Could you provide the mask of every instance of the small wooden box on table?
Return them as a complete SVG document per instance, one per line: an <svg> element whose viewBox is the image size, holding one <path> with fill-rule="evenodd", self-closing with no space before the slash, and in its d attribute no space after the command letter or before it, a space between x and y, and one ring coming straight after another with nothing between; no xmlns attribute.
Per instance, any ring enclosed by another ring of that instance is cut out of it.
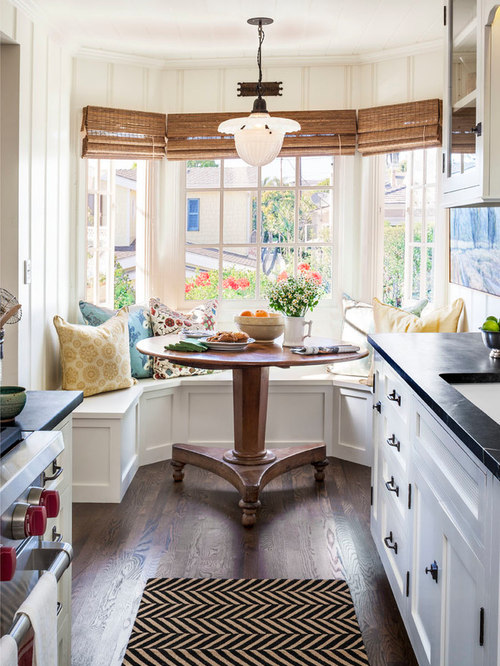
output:
<svg viewBox="0 0 500 666"><path fill-rule="evenodd" d="M233 381L234 446L232 450L213 447L205 447L178 443L173 445L172 460L175 481L182 481L184 464L191 464L213 472L229 481L241 494L239 505L242 510L242 524L247 527L256 523L256 510L260 507L259 495L262 488L273 479L287 471L306 464L312 464L315 468L315 477L318 482L324 480L324 468L327 464L325 443L316 443L272 450L266 449L265 434L268 398L269 368L273 366L284 368L302 365L314 365L351 360L366 356L367 352L343 354L297 355L278 344L267 344L253 343L241 351L220 351L210 350L200 353L191 353L165 350L165 345L171 338L159 336L141 341L137 346L141 353L166 359L178 364L204 369L232 369ZM334 345L332 341L321 339L309 339L308 344L318 346Z"/></svg>

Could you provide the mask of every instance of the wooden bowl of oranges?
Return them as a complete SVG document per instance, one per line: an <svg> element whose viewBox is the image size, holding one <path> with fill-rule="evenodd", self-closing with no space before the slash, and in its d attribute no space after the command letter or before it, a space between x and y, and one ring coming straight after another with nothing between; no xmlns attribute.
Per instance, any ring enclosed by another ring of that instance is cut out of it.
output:
<svg viewBox="0 0 500 666"><path fill-rule="evenodd" d="M246 310L242 311L239 315L234 315L234 320L238 328L246 333L257 342L270 344L284 332L284 318L282 314L278 313L269 312L265 310L259 309L254 311Z"/></svg>

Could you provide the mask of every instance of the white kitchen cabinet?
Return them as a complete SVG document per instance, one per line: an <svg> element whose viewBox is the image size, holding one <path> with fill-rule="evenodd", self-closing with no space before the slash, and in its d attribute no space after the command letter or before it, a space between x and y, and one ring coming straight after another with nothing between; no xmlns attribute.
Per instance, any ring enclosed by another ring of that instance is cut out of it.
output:
<svg viewBox="0 0 500 666"><path fill-rule="evenodd" d="M480 639L480 622L485 603L484 599L485 571L483 564L443 506L442 499L429 484L418 464L413 471L413 524L412 563L410 569L410 584L407 628L419 663L434 666L483 665L485 656Z"/></svg>
<svg viewBox="0 0 500 666"><path fill-rule="evenodd" d="M500 130L498 120L500 112L500 13L497 9L500 3L489 0L448 0L445 9L446 33L446 83L443 110L443 201L446 206L474 204L488 202L497 204L500 200L500 167L497 162L500 151Z"/></svg>
<svg viewBox="0 0 500 666"><path fill-rule="evenodd" d="M500 532L493 510L495 491L500 498L499 483L420 399L405 381L376 352L373 434L374 439L373 494L371 525L372 534L419 664L425 666L497 666L498 634L498 555L493 552ZM397 496L392 487L400 488Z"/></svg>

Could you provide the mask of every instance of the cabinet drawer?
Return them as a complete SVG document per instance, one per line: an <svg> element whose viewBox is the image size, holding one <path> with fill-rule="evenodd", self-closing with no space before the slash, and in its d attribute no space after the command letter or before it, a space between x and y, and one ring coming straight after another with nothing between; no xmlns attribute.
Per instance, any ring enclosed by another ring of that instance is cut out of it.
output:
<svg viewBox="0 0 500 666"><path fill-rule="evenodd" d="M457 525L462 526L465 535L471 535L471 531L478 542L484 546L485 536L485 517L487 513L487 472L468 453L463 444L459 443L427 409L418 399L414 398L413 420L414 434L413 441L416 454L414 464L419 465L421 460L428 471L428 477L440 502Z"/></svg>
<svg viewBox="0 0 500 666"><path fill-rule="evenodd" d="M409 409L409 388L403 380L385 363L383 373L380 378L382 384L381 388L381 403L388 409L389 413L394 412L404 423L408 423Z"/></svg>
<svg viewBox="0 0 500 666"><path fill-rule="evenodd" d="M402 521L406 520L408 501L408 484L406 475L402 472L401 468L395 464L392 458L383 455L380 460L381 468L381 472L379 476L379 487L378 491L385 502L391 504Z"/></svg>
<svg viewBox="0 0 500 666"><path fill-rule="evenodd" d="M381 503L380 540L380 545L381 555L386 564L385 569L391 584L395 596L398 601L402 601L406 597L407 575L409 558L408 547L408 537L404 528L401 520L397 515L395 510L390 502L386 501Z"/></svg>
<svg viewBox="0 0 500 666"><path fill-rule="evenodd" d="M384 404L382 408L380 417L383 421L381 448L388 459L393 458L396 464L400 466L407 475L410 455L410 451L408 427L404 420L390 408Z"/></svg>

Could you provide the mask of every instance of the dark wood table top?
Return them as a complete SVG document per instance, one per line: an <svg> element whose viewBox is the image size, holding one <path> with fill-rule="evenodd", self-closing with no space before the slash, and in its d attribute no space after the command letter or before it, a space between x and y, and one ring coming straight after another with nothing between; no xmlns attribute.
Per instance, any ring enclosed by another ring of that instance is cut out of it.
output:
<svg viewBox="0 0 500 666"><path fill-rule="evenodd" d="M227 369L274 366L284 368L292 366L304 366L355 360L366 357L369 352L363 351L355 353L333 354L321 354L304 356L292 353L289 348L283 347L279 344L250 343L243 351L232 351L210 350L204 352L182 352L165 350L165 345L179 340L177 335L151 337L140 341L136 346L139 352L147 355L165 359L178 364L204 369ZM305 339L305 346L330 346L338 344L349 344L322 338L313 337Z"/></svg>

